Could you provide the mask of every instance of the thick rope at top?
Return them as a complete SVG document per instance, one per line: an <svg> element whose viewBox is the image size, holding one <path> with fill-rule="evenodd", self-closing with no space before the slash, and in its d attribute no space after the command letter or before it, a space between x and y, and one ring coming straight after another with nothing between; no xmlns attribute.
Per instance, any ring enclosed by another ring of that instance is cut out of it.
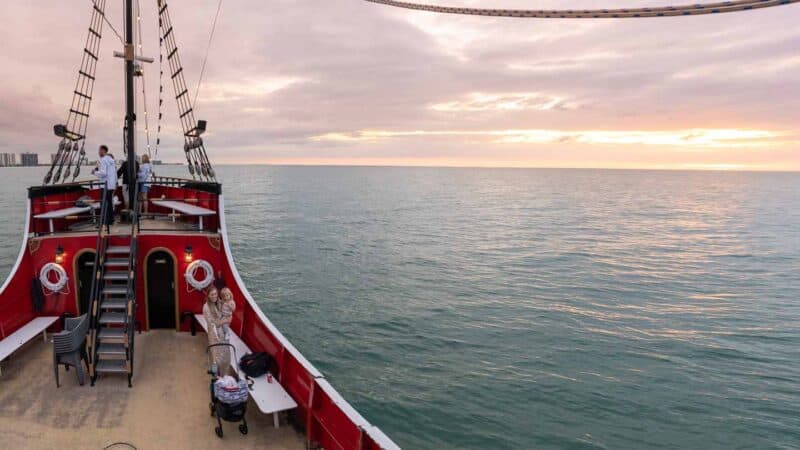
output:
<svg viewBox="0 0 800 450"><path fill-rule="evenodd" d="M433 5L403 1L387 0L365 0L365 1L394 7L439 13L484 16L524 18L630 18L667 17L726 13L751 10L791 4L800 2L800 0L739 0L711 3L674 6L614 9L586 9L552 10L498 9L471 8Z"/></svg>

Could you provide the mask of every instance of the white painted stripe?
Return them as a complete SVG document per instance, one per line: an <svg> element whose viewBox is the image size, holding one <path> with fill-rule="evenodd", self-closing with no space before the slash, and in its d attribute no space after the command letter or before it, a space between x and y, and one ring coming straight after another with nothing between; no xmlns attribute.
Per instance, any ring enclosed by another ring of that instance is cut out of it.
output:
<svg viewBox="0 0 800 450"><path fill-rule="evenodd" d="M400 448L379 429L369 424L335 389L324 377L288 340L270 321L256 303L247 289L236 268L228 242L224 208L224 199L221 194L218 198L219 207L220 231L227 260L236 281L251 307L269 330L284 347L288 351L292 354L315 379L318 384L332 400L354 424L366 432L383 450L399 450Z"/></svg>
<svg viewBox="0 0 800 450"><path fill-rule="evenodd" d="M27 199L27 207L26 211L24 232L20 250L15 264L4 283L0 289L0 297L2 295L14 277L15 277L23 259L29 236L29 232L31 211L31 203L30 199Z"/></svg>
<svg viewBox="0 0 800 450"><path fill-rule="evenodd" d="M237 269L229 246L224 209L224 198L220 194L218 198L219 208L220 231L227 261L237 283L251 307L269 330L287 351L295 357L306 370L310 373L313 378L319 378L323 377L322 373L317 370L289 341L271 322L266 316L257 304L248 290Z"/></svg>

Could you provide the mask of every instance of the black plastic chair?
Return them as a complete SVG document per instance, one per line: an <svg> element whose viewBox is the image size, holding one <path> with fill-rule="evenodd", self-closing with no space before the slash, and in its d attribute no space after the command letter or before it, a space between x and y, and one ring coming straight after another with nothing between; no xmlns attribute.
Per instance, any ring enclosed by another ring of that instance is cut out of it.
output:
<svg viewBox="0 0 800 450"><path fill-rule="evenodd" d="M70 366L75 367L80 386L85 384L85 374L82 361L88 362L85 345L85 341L89 326L88 316L85 314L76 318L69 318L65 319L65 327L64 331L53 335L54 351L53 355L54 369L57 387L60 387L59 374L59 365L64 365L68 372Z"/></svg>

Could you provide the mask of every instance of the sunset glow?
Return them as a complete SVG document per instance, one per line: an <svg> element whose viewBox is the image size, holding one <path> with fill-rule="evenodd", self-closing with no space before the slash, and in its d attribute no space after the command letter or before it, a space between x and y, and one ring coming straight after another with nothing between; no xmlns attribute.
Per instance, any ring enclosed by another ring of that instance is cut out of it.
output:
<svg viewBox="0 0 800 450"><path fill-rule="evenodd" d="M442 15L380 7L355 1L301 3L279 0L269 3L245 0L223 8L194 112L210 124L204 137L211 159L217 163L421 165L758 170L800 170L800 49L799 8L788 7L725 15L647 20L522 20ZM7 5L9 15L38 20L10 22L2 32L18 38L4 40L0 113L0 152L35 151L45 160L56 150L51 127L65 118L73 89L88 15L67 4L15 3ZM117 148L122 120L120 63L110 56L121 48L113 39L103 39L87 145L90 150L105 142ZM193 99L216 2L172 3L181 55ZM159 160L177 162L185 161L170 80L166 76ZM157 19L148 7L143 12L144 54L158 58ZM147 81L149 118L158 117L158 62L142 66ZM540 7L592 7L583 0L546 0ZM497 8L531 7L528 0L497 0ZM637 0L619 0L615 7L641 6ZM109 9L109 20L119 22L117 7ZM138 142L148 139L140 123ZM652 0L652 6L664 6L667 0Z"/></svg>

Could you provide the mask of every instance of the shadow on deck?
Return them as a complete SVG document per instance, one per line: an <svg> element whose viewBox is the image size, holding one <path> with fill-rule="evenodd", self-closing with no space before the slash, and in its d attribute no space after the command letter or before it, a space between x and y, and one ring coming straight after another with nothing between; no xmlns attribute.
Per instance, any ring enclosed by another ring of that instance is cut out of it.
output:
<svg viewBox="0 0 800 450"><path fill-rule="evenodd" d="M95 387L79 385L73 370L66 372L61 368L61 388L56 388L52 366L52 344L36 339L6 362L0 381L0 434L3 448L102 448L116 442L127 442L139 449L158 448L187 449L228 449L232 448L305 449L305 440L291 426L285 425L278 429L273 428L270 416L261 414L251 400L247 415L249 435L240 435L237 424L224 422L225 437L221 439L214 434L216 420L209 415L209 378L206 372L205 334L194 336L169 330L159 330L136 335L136 365L133 389L127 387L126 377L109 375L99 377Z"/></svg>

